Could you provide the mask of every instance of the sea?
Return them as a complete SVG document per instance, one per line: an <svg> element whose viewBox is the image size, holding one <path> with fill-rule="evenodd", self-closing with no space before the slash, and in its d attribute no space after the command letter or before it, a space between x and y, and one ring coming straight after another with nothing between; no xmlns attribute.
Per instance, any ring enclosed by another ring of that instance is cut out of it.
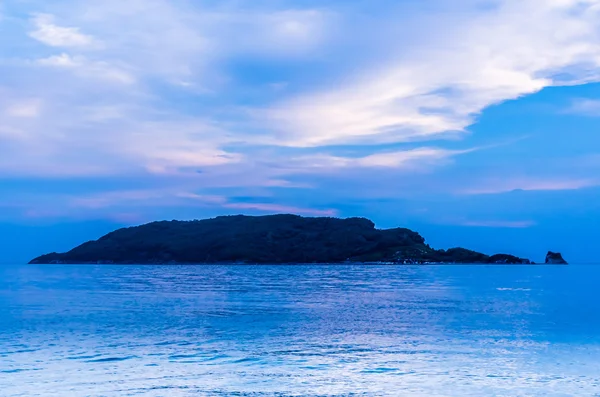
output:
<svg viewBox="0 0 600 397"><path fill-rule="evenodd" d="M65 265L49 266L17 265L0 267L0 397L67 396L415 396L600 396L600 266L484 266L289 265L273 266L151 266Z"/></svg>

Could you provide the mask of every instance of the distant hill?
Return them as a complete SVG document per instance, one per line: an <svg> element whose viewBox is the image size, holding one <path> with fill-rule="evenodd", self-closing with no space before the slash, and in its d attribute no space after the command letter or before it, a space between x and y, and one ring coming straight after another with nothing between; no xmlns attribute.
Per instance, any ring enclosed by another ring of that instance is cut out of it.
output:
<svg viewBox="0 0 600 397"><path fill-rule="evenodd" d="M104 263L127 264L204 263L322 263L367 262L422 263L429 262L460 263L530 263L529 260L503 254L491 256L462 248L439 250L432 249L417 232L403 228L382 230L376 229L372 221L362 218L307 218L294 215L246 216L239 215L192 221L167 221L155 222L140 226L120 229L110 233L95 241L87 242L65 253L50 253L34 259L29 263L36 264L64 263L69 264Z"/></svg>

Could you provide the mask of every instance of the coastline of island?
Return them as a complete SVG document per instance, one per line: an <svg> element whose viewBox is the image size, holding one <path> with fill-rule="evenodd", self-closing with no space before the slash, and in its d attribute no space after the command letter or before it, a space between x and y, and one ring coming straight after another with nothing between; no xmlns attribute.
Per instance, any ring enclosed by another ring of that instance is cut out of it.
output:
<svg viewBox="0 0 600 397"><path fill-rule="evenodd" d="M406 228L376 229L373 222L365 218L302 217L295 215L278 215L256 216L237 215L190 221L161 221L133 227L119 229L104 236L97 240L84 243L65 253L52 253L43 255L31 260L30 264L292 264L380 264L403 265L464 264L536 264L530 260L507 254L488 255L463 248L435 249L426 244L425 239L416 232ZM556 264L567 264L559 253L548 252L545 263Z"/></svg>

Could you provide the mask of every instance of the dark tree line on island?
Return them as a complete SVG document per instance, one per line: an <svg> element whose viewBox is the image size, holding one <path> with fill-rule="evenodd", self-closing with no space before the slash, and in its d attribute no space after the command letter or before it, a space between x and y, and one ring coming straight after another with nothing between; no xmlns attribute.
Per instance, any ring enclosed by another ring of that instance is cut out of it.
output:
<svg viewBox="0 0 600 397"><path fill-rule="evenodd" d="M462 248L439 250L431 248L419 234L409 229L401 228L382 230L376 229L374 223L365 218L307 218L293 215L249 216L239 215L192 221L167 221L155 222L140 226L120 229L104 236L98 240L85 243L66 253L53 253L41 256L30 262L36 264L66 263L70 264L101 263L130 264L194 263L256 263L260 264L301 263L386 262L399 263L487 263L530 264L529 260L506 254L488 255Z"/></svg>

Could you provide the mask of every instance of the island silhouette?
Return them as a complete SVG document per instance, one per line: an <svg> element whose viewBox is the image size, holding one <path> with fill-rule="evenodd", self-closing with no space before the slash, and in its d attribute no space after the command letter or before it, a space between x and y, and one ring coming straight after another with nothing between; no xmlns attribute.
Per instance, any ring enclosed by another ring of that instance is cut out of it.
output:
<svg viewBox="0 0 600 397"><path fill-rule="evenodd" d="M371 220L364 218L304 217L282 213L281 215L256 216L237 215L190 221L160 221L134 227L123 228L110 233L95 241L89 241L65 253L50 253L33 259L30 264L180 264L235 263L269 264L302 263L362 263L379 262L403 264L446 263L475 264L532 264L531 260L507 254L488 255L464 248L436 249L429 246L420 234L407 228L377 229ZM551 258L558 259L553 252Z"/></svg>

